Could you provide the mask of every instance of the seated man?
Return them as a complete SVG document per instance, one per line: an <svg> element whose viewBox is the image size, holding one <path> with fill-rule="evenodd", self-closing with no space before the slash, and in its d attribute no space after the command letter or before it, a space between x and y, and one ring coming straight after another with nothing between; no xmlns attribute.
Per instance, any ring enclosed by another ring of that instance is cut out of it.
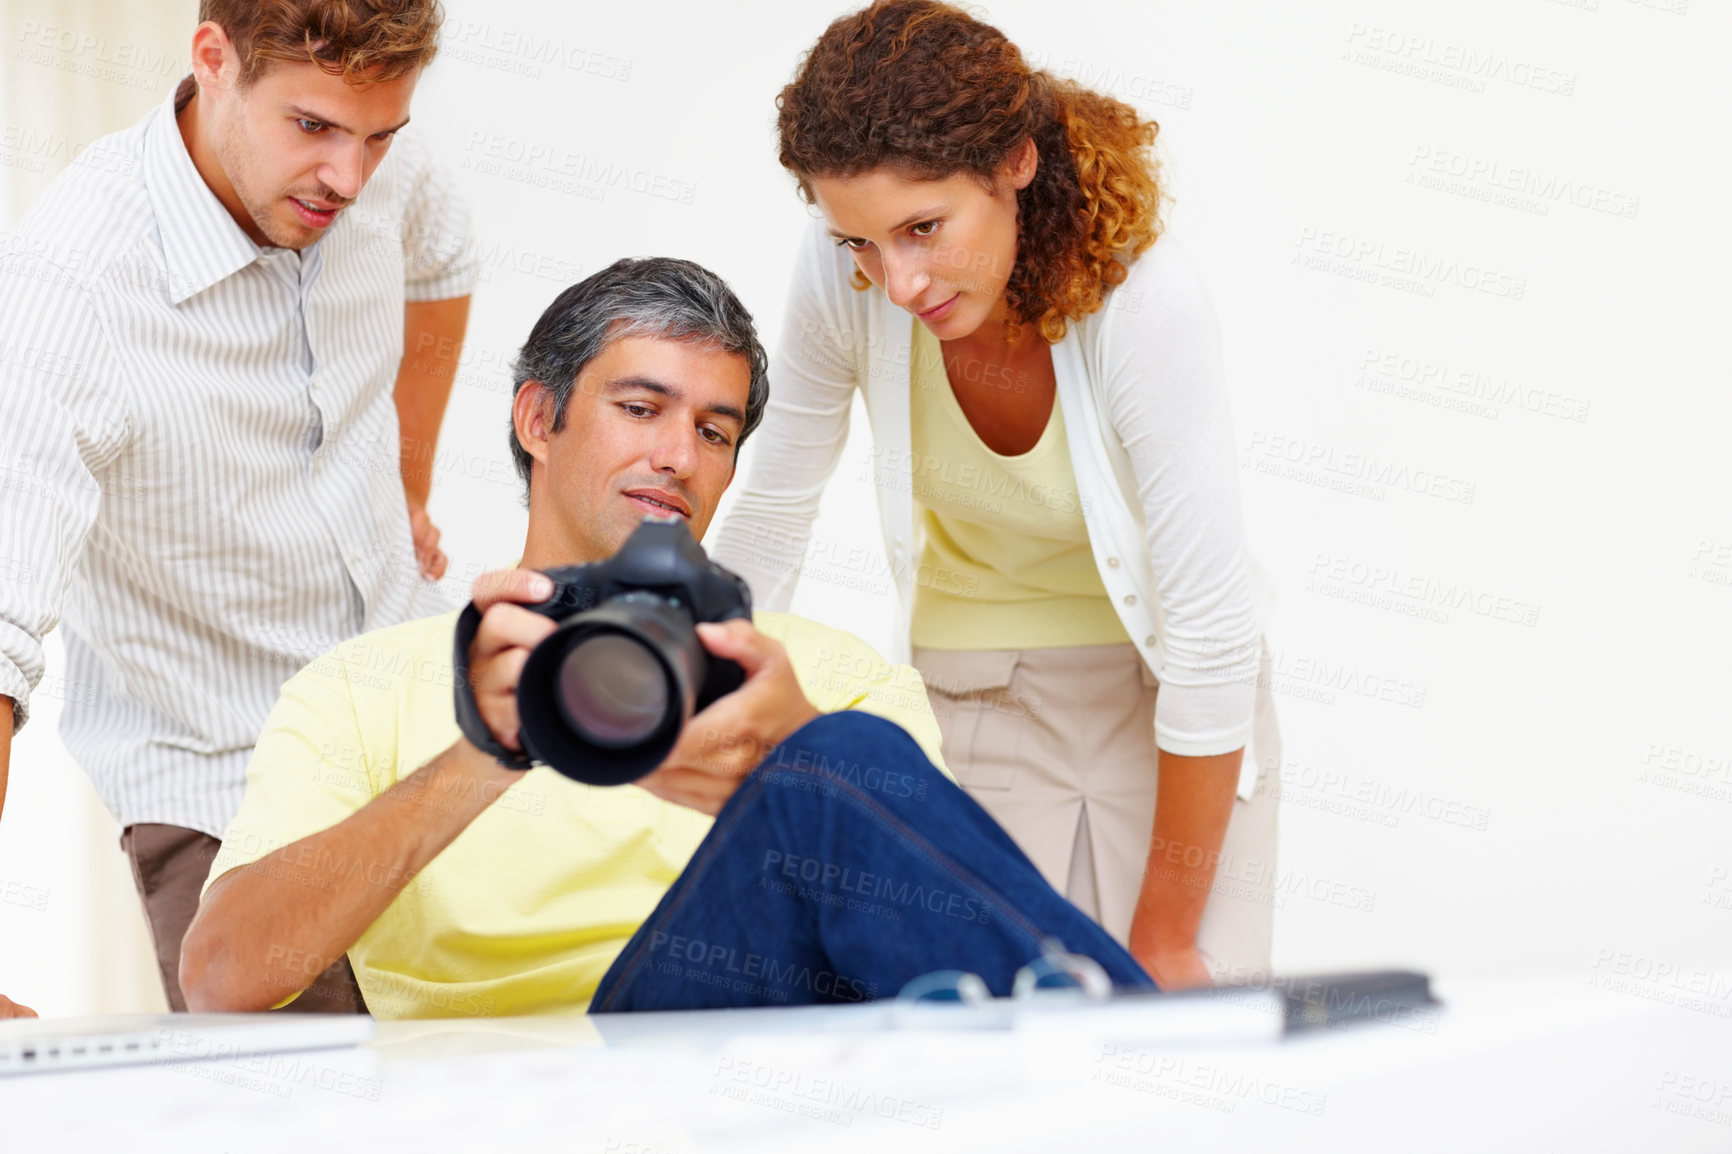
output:
<svg viewBox="0 0 1732 1154"><path fill-rule="evenodd" d="M511 770L460 736L452 697L453 614L375 631L342 645L288 681L251 757L243 806L226 834L182 954L181 979L192 1009L261 1010L291 1001L337 958L348 955L369 1010L387 1018L855 1001L894 994L911 978L941 969L973 970L999 995L1051 937L1099 962L1116 985L1149 988L1149 979L1119 945L1054 891L989 816L938 769L938 732L916 673L888 664L854 637L785 614L698 627L705 648L744 667L746 683L690 720L668 759L636 785L595 789L541 767ZM556 624L526 608L552 591L540 569L609 558L645 516L679 517L701 538L767 400L766 360L746 310L716 276L686 261L621 261L561 293L537 323L517 361L512 448L528 488L528 531L520 568L484 577L475 588L482 619L468 656L479 712L501 745L520 750L514 686L528 653Z"/></svg>

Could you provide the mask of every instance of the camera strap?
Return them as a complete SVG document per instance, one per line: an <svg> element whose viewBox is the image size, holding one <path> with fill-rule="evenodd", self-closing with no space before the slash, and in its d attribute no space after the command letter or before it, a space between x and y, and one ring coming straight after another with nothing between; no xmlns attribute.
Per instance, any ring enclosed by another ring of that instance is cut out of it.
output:
<svg viewBox="0 0 1732 1154"><path fill-rule="evenodd" d="M454 643L454 702L457 721L465 737L480 750L492 756L504 767L521 771L531 769L535 763L526 753L514 752L498 742L480 714L476 701L468 661L468 654L481 620L481 614L472 602L464 608L457 621Z"/></svg>

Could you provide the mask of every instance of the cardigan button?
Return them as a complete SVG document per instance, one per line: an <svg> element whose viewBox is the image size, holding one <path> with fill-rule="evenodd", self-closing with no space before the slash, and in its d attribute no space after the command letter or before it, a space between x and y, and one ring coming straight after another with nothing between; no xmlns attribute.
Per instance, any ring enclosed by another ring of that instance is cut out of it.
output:
<svg viewBox="0 0 1732 1154"><path fill-rule="evenodd" d="M1154 635L1149 635L1145 640L1144 645L1149 648L1153 648L1156 646L1157 640Z"/></svg>
<svg viewBox="0 0 1732 1154"><path fill-rule="evenodd" d="M1137 598L1135 594L1131 594L1123 597L1123 603L1127 606L1135 606L1137 603Z"/></svg>
<svg viewBox="0 0 1732 1154"><path fill-rule="evenodd" d="M1107 565L1111 568L1119 568L1121 563L1118 557L1109 557L1107 560Z"/></svg>

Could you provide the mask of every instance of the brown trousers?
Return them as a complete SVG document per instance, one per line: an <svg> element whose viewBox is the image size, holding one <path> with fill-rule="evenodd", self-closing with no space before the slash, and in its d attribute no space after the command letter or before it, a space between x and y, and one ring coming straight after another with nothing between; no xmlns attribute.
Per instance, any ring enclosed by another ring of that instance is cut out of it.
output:
<svg viewBox="0 0 1732 1154"><path fill-rule="evenodd" d="M187 1008L178 977L181 943L199 905L200 892L222 842L202 832L167 824L141 823L125 827L120 846L128 858L154 942L161 981L171 1010L184 1013ZM312 1013L366 1013L366 1007L346 955L321 974L285 1011Z"/></svg>

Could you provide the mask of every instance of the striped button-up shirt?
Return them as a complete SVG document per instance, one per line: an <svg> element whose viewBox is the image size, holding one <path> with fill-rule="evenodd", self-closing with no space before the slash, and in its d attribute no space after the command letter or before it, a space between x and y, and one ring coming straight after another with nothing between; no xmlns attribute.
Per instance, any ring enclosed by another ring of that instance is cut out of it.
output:
<svg viewBox="0 0 1732 1154"><path fill-rule="evenodd" d="M120 823L163 822L220 835L241 802L247 756L283 682L307 661L353 635L445 608L416 567L403 488L393 386L403 347L405 301L466 296L475 276L465 207L411 132L401 132L358 198L315 245L299 252L254 245L201 179L180 136L174 112L191 90L182 90L133 127L92 144L44 193L0 253L0 693L14 699L15 725L23 725L32 689L63 696L62 737ZM44 681L43 636L64 617L68 668Z"/></svg>

